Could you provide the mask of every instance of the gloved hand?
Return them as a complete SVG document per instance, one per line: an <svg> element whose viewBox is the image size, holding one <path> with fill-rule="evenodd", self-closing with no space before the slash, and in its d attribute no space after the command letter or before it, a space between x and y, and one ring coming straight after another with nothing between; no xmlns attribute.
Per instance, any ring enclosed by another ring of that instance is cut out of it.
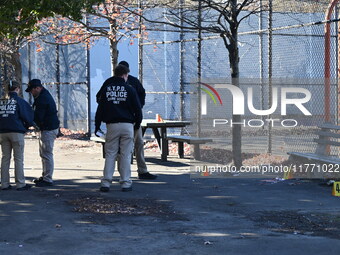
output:
<svg viewBox="0 0 340 255"><path fill-rule="evenodd" d="M63 132L62 134L60 127L58 130L57 138L64 136Z"/></svg>
<svg viewBox="0 0 340 255"><path fill-rule="evenodd" d="M40 129L36 123L33 123L34 132L39 132L40 130Z"/></svg>
<svg viewBox="0 0 340 255"><path fill-rule="evenodd" d="M100 137L104 135L104 132L99 128L101 127L96 127L95 130L95 132L94 132L97 137Z"/></svg>
<svg viewBox="0 0 340 255"><path fill-rule="evenodd" d="M136 125L136 123L134 126L134 130L138 130L140 127L140 125Z"/></svg>

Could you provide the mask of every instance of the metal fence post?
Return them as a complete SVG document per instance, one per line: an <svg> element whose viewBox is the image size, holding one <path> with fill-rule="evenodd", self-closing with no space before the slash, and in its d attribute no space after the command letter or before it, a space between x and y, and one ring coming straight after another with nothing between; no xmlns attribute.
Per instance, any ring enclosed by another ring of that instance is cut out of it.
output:
<svg viewBox="0 0 340 255"><path fill-rule="evenodd" d="M29 42L27 48L28 64L28 80L29 82L32 78L32 61L31 63L32 59L31 48L32 48L31 46L31 42ZM29 99L29 102L32 106L33 102L33 97L31 93L27 93L30 95L28 95Z"/></svg>
<svg viewBox="0 0 340 255"><path fill-rule="evenodd" d="M201 86L201 71L202 65L201 67L202 53L202 32L201 28L202 16L202 11L201 9L202 5L201 0L199 0L198 3L198 41L197 48L198 46L197 53L197 78L198 84L197 91L198 95L197 120L197 136L200 137L201 135Z"/></svg>
<svg viewBox="0 0 340 255"><path fill-rule="evenodd" d="M91 118L92 120L91 111L91 88L90 69L90 50L89 45L86 45L86 75L87 93L87 107L88 107L87 111L87 115L88 121L87 120L88 136L90 137L92 132L91 125ZM88 17L86 14L85 19L85 23L88 24Z"/></svg>
<svg viewBox="0 0 340 255"><path fill-rule="evenodd" d="M259 57L260 73L260 77L261 95L261 109L264 109L265 98L264 83L264 64L263 39L263 33L259 33ZM263 30L263 5L262 0L260 0L259 3L260 7L259 22L259 30ZM264 120L264 116L261 116L261 119ZM263 130L265 127L266 126L263 126Z"/></svg>
<svg viewBox="0 0 340 255"><path fill-rule="evenodd" d="M184 41L183 43L184 38L183 25L184 25L183 18L183 10L184 0L180 0L179 2L180 14L180 41L179 48L180 56L179 60L180 70L179 76L180 82L180 120L184 120L185 116L184 115L184 106L185 102L184 99L184 93L183 95L184 89Z"/></svg>
<svg viewBox="0 0 340 255"><path fill-rule="evenodd" d="M273 69L272 46L273 41L272 34L272 26L273 8L273 4L272 0L269 0L268 24L268 106L270 110L270 108L272 104L272 67ZM268 125L268 153L272 153L272 128L270 122ZM271 117L269 114L268 118L270 119Z"/></svg>
<svg viewBox="0 0 340 255"><path fill-rule="evenodd" d="M140 36L138 40L138 69L139 79L143 84L143 35L142 37L143 32L142 28L143 22L143 20L141 16L139 18L139 32ZM138 1L139 11L142 12L143 4L142 0L140 0Z"/></svg>
<svg viewBox="0 0 340 255"><path fill-rule="evenodd" d="M55 73L56 77L57 92L58 110L58 117L60 120L60 108L61 104L60 102L61 98L60 91L60 46L58 43L56 46L56 75Z"/></svg>
<svg viewBox="0 0 340 255"><path fill-rule="evenodd" d="M339 69L340 65L340 51L339 47L340 43L340 39L339 35L340 31L340 27L338 24L338 22L335 22L334 27L335 25L335 31L337 31L336 49L337 51L336 57L337 59L336 66L337 74L336 72L337 87L336 108L337 113L336 114L336 124L339 125L340 123L340 104L339 106L340 98L340 79L339 81L340 71ZM339 9L338 6L335 10L335 17L340 17Z"/></svg>
<svg viewBox="0 0 340 255"><path fill-rule="evenodd" d="M1 99L4 95L3 84L4 84L3 73L3 57L1 53L0 54L0 97Z"/></svg>

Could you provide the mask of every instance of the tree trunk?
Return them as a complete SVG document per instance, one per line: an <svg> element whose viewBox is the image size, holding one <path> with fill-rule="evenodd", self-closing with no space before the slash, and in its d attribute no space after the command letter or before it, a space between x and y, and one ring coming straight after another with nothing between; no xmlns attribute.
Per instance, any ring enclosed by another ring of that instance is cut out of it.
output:
<svg viewBox="0 0 340 255"><path fill-rule="evenodd" d="M118 63L118 55L119 53L117 48L118 44L119 43L115 40L110 39L110 49L111 65L111 71L112 77L114 74L114 70Z"/></svg>
<svg viewBox="0 0 340 255"><path fill-rule="evenodd" d="M20 84L22 84L22 68L21 64L20 57L19 49L17 49L14 53L10 55L10 63L13 67L14 69L12 75L12 80L14 80L18 82ZM21 89L19 93L20 96L23 96L23 90Z"/></svg>
<svg viewBox="0 0 340 255"><path fill-rule="evenodd" d="M119 55L118 48L118 42L116 36L116 32L117 30L116 25L116 21L114 20L110 20L110 35L109 39L110 43L110 48L111 66L111 71L112 77L114 74L114 70L117 65L118 61L118 53Z"/></svg>
<svg viewBox="0 0 340 255"><path fill-rule="evenodd" d="M233 115L232 118L233 123L232 130L232 144L233 160L236 167L239 168L242 166L242 152L241 148L242 142L241 138L242 138L241 134L242 132L241 115ZM238 58L238 53L236 48L234 54L230 54L230 58L229 56L230 62L231 71L232 83L233 85L238 87L240 86L239 81L239 74L238 67L239 69Z"/></svg>
<svg viewBox="0 0 340 255"><path fill-rule="evenodd" d="M22 68L20 58L19 48L15 53L11 54L11 59L10 63L13 65L14 69L13 76L13 80L15 80L21 84L22 84Z"/></svg>
<svg viewBox="0 0 340 255"><path fill-rule="evenodd" d="M232 83L235 86L240 87L239 78L239 60L238 37L238 32L237 25L231 27L231 32L232 38L228 47L229 54L230 68ZM242 132L241 115L233 115L232 118L233 123L232 130L232 149L234 165L239 169L242 165Z"/></svg>
<svg viewBox="0 0 340 255"><path fill-rule="evenodd" d="M3 60L3 65L1 65L2 81L2 86L3 92L7 94L8 92L8 88L4 85L7 84L11 80L17 81L20 84L22 84L22 68L20 60L20 56L19 49L16 49L13 53L9 54L2 54ZM22 90L20 90L20 94L22 97Z"/></svg>

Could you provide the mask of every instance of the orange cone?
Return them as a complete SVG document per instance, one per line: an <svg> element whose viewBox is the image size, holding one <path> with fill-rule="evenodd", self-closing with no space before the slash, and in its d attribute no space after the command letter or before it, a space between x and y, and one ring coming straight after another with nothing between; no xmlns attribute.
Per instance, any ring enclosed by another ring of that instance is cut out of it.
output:
<svg viewBox="0 0 340 255"><path fill-rule="evenodd" d="M159 115L161 114L156 114L156 118L157 122L164 122L163 118Z"/></svg>

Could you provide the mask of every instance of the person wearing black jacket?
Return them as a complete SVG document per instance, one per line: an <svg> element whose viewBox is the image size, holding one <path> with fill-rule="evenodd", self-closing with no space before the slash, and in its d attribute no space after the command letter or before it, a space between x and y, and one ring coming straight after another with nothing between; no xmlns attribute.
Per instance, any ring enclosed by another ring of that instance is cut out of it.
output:
<svg viewBox="0 0 340 255"><path fill-rule="evenodd" d="M0 99L0 141L2 153L1 166L1 184L2 190L11 190L9 170L12 150L13 150L15 166L15 181L17 190L28 190L32 186L25 183L24 168L24 135L27 131L28 127L33 126L33 111L30 105L23 99L18 96L20 89L20 84L14 81L10 81L9 88L9 98Z"/></svg>
<svg viewBox="0 0 340 255"><path fill-rule="evenodd" d="M100 191L105 192L109 191L115 168L115 161L119 150L120 153L120 165L119 169L122 191L132 191L131 168L130 164L133 147L133 135L134 129L139 129L142 119L142 113L140 104L135 89L134 89L126 83L129 69L122 65L118 65L114 71L114 76L108 79L104 82L105 86L100 92L98 106L95 118L95 135L100 129L101 122L106 123L107 132L105 142L105 163Z"/></svg>
<svg viewBox="0 0 340 255"><path fill-rule="evenodd" d="M56 105L54 100L49 91L44 88L41 83L40 79L34 79L29 81L28 87L25 91L30 93L33 95L34 99L33 107L34 111L34 120L41 132L39 143L39 150L40 156L42 160L42 176L34 181L37 187L52 186L53 184L53 177L54 165L53 152L54 142L57 136L59 129L59 125L60 123L58 119Z"/></svg>
<svg viewBox="0 0 340 255"><path fill-rule="evenodd" d="M134 145L135 153L137 164L137 170L139 179L155 179L158 177L157 176L150 173L147 168L144 155L144 142L143 137L142 128L139 128L134 130ZM135 89L137 93L138 98L142 108L145 104L145 99L146 95L145 90L139 79L129 74L128 75L127 83ZM100 96L103 89L107 86L107 82L104 82L104 83L99 91L96 96L97 100L97 103L100 99ZM130 73L128 62L124 61L120 61L118 65L122 65L128 68L128 69Z"/></svg>

